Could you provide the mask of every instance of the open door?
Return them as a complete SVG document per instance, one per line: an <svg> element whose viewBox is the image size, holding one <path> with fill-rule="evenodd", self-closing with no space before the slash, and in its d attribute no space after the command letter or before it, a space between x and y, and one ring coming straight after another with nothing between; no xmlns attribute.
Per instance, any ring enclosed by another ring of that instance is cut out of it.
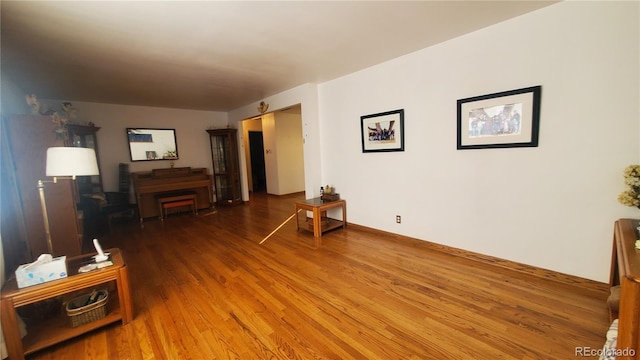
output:
<svg viewBox="0 0 640 360"><path fill-rule="evenodd" d="M254 193L261 192L265 192L267 188L267 182L265 166L264 145L263 135L261 131L249 131L249 147L251 170L251 179L252 184L251 188Z"/></svg>

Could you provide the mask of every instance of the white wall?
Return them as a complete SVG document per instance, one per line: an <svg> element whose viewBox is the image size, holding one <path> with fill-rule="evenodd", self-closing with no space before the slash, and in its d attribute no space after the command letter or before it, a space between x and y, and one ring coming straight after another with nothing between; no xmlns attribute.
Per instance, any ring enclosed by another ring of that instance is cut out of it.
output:
<svg viewBox="0 0 640 360"><path fill-rule="evenodd" d="M228 125L228 118L226 113L218 112L120 105L70 101L77 110L77 121L83 123L92 122L100 129L97 134L100 162L103 184L105 191L118 191L118 163L129 163L131 172L146 171L156 168L170 168L170 161L166 160L158 161L143 161L131 162L127 140L126 127L170 128L175 129L178 149L179 159L174 161L174 167L206 167L212 173L212 165L209 135L205 129L225 127ZM55 108L59 107L60 101L44 100L43 103Z"/></svg>
<svg viewBox="0 0 640 360"><path fill-rule="evenodd" d="M320 85L319 93L322 182L333 184L348 202L349 222L604 282L608 281L613 223L615 219L627 216L638 217L638 211L618 204L615 197L623 190L622 170L626 165L638 162L639 134L639 65L638 2L564 2ZM456 151L456 99L542 84L542 93L539 147ZM405 108L405 152L361 153L360 115ZM402 215L402 224L395 224L395 214Z"/></svg>
<svg viewBox="0 0 640 360"><path fill-rule="evenodd" d="M30 113L30 108L27 104L25 98L27 94L14 82L12 80L6 73L2 72L0 76L1 81L0 86L0 114L26 114Z"/></svg>
<svg viewBox="0 0 640 360"><path fill-rule="evenodd" d="M302 124L300 115L291 113L277 112L275 116L276 145L275 154L278 166L277 170L277 174L279 186L277 194L281 195L294 193L304 191L305 187L304 170L304 154L302 138Z"/></svg>

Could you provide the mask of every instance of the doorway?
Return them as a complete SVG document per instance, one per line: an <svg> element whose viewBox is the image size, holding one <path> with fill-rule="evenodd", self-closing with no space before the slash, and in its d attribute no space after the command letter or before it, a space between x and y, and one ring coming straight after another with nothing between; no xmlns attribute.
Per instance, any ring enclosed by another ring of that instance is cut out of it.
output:
<svg viewBox="0 0 640 360"><path fill-rule="evenodd" d="M242 120L241 125L243 136L247 194L250 198L251 193L263 191L272 195L284 195L304 191L305 187L303 127L301 113L301 105L297 104L287 108L263 114L257 117Z"/></svg>
<svg viewBox="0 0 640 360"><path fill-rule="evenodd" d="M264 151L264 144L263 133L260 131L248 131L249 139L249 146L251 170L252 182L252 190L254 193L261 192L266 192L267 186Z"/></svg>

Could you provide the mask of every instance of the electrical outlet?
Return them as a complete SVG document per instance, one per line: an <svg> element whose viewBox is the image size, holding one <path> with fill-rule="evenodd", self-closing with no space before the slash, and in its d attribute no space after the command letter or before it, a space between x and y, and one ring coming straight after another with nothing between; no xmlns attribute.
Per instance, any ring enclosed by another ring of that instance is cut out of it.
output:
<svg viewBox="0 0 640 360"><path fill-rule="evenodd" d="M400 224L401 222L401 217L400 215L396 215L396 223Z"/></svg>

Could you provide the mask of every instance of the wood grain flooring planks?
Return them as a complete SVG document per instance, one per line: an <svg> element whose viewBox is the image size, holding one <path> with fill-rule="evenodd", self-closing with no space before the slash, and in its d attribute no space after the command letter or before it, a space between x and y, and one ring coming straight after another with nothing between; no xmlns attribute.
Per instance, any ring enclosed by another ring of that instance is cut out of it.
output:
<svg viewBox="0 0 640 360"><path fill-rule="evenodd" d="M288 222L260 246L260 241L294 212L294 200L303 198L300 194L279 197L257 194L245 205L218 208L216 213L207 216L173 215L163 222L149 220L142 229L135 222L115 224L111 233L100 239L103 247L120 247L128 264L134 303L134 320L126 326L115 324L34 354L28 359L441 359L573 359L576 347L601 348L609 324L606 303L606 286L593 282L400 236L353 225L324 234L321 248L315 248L312 234L296 230L295 222Z"/></svg>

